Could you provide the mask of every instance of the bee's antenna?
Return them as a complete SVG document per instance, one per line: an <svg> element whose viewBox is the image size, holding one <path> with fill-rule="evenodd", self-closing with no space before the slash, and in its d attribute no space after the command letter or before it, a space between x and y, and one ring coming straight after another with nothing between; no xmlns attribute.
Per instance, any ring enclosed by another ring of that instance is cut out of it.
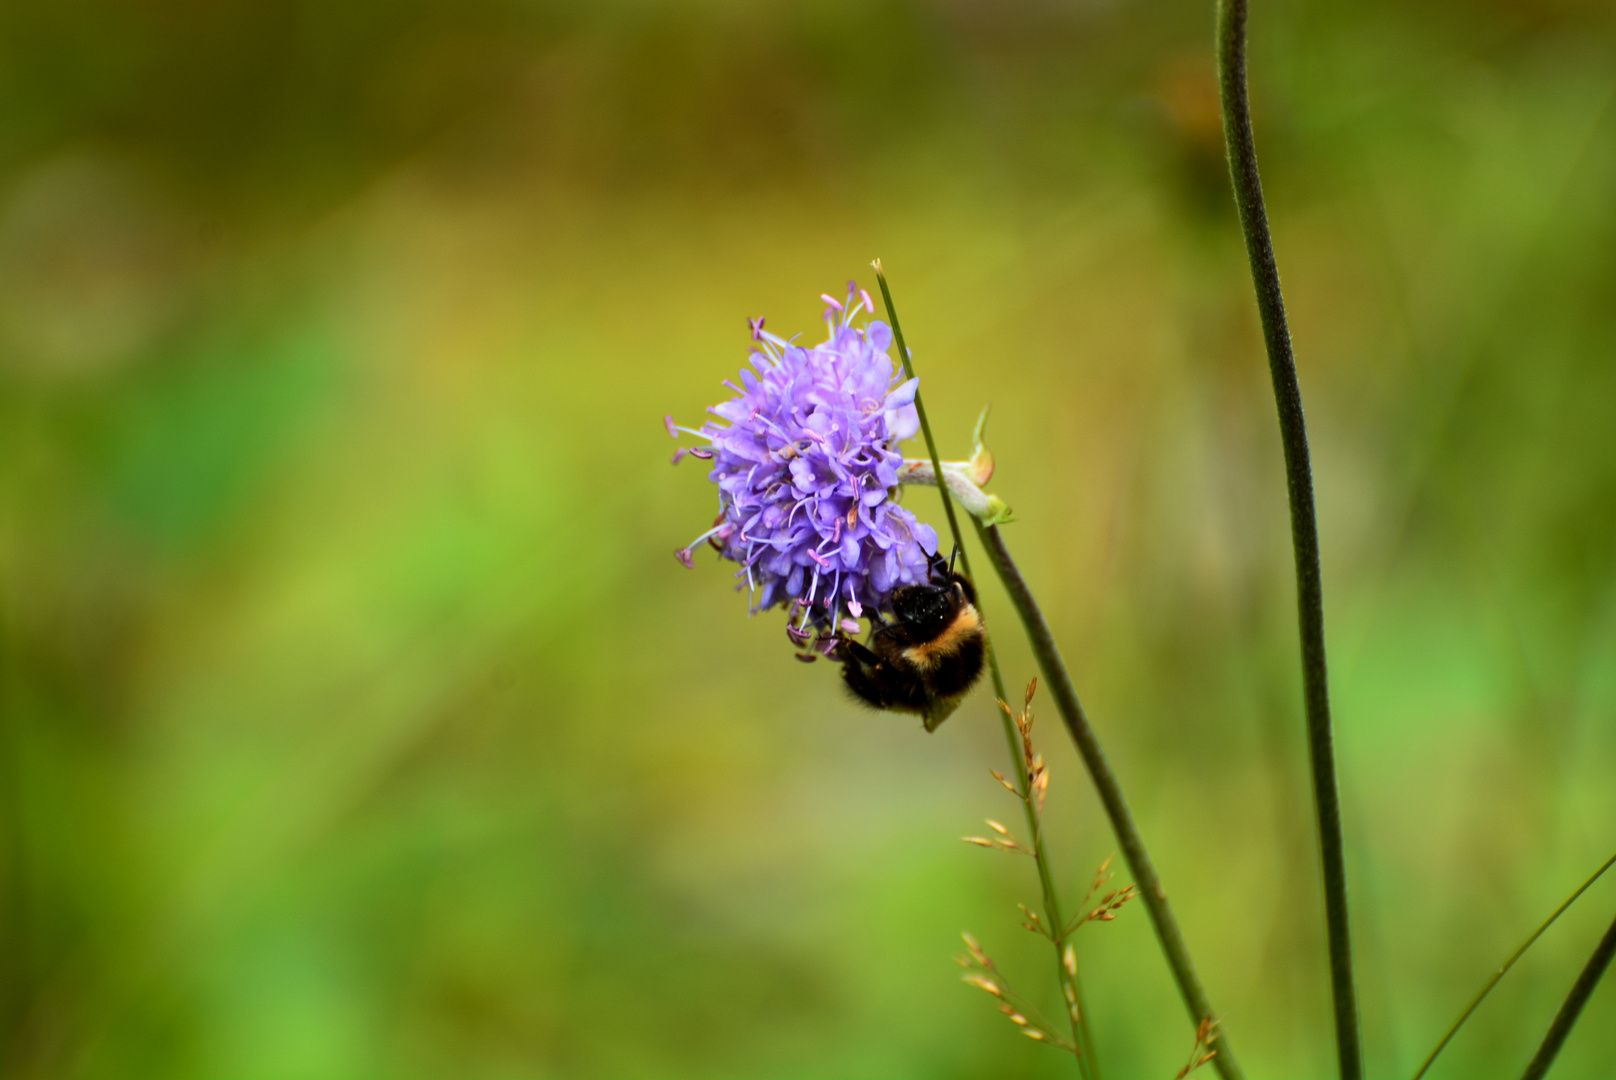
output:
<svg viewBox="0 0 1616 1080"><path fill-rule="evenodd" d="M959 544L956 542L953 548L948 565L950 577L953 575L955 562L959 554L960 548Z"/></svg>

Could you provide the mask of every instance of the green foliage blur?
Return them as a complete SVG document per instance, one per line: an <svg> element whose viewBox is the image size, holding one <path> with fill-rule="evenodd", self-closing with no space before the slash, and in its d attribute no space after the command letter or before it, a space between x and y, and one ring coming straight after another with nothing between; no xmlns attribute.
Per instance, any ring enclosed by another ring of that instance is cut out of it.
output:
<svg viewBox="0 0 1616 1080"><path fill-rule="evenodd" d="M980 691L937 733L850 705L829 666L793 662L778 612L752 618L709 552L688 572L671 555L710 523L715 497L699 461L672 468L662 414L697 423L747 355L746 317L818 340L819 296L885 260L946 456L965 456L975 414L991 400L997 490L1018 513L1005 535L1044 605L1160 867L1207 988L1251 1077L1328 1077L1332 1062L1318 869L1304 752L1285 490L1267 374L1224 168L1211 57L1212 3L1181 0L592 0L67 0L0 3L0 1067L3 1078L1071 1077L1071 1060L1020 1037L950 962L968 928L1027 992L1054 1001L1046 946L1017 927L1016 901L1038 898L1031 863L958 843L1016 807L987 774L1007 761L990 695ZM1616 842L1616 8L1597 0L1254 3L1252 60L1258 141L1313 440L1352 897L1370 1075L1407 1077L1483 978ZM1107 1078L1172 1077L1194 1039L1139 907L1078 935L1082 974ZM1597 886L1499 988L1432 1075L1517 1074L1616 904L1616 879ZM1036 729L1051 766L1050 841L1071 904L1115 845L1052 707ZM1556 1078L1607 1076L1616 1055L1616 986L1604 985L1561 1058ZM994 583L982 603L1016 686L1034 667ZM908 505L940 525L934 493L912 490Z"/></svg>

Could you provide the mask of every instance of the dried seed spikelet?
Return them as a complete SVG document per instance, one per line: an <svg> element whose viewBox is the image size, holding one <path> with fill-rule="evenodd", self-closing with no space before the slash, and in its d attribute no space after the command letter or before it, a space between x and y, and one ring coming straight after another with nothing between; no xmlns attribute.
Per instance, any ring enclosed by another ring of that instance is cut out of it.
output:
<svg viewBox="0 0 1616 1080"><path fill-rule="evenodd" d="M1010 792L1018 797L1022 794L1015 785L996 770L990 768L990 774Z"/></svg>
<svg viewBox="0 0 1616 1080"><path fill-rule="evenodd" d="M1129 901L1138 895L1135 885L1129 885L1120 890L1114 890L1103 897L1100 903L1086 918L1097 921L1111 921L1115 919L1117 910Z"/></svg>
<svg viewBox="0 0 1616 1080"><path fill-rule="evenodd" d="M993 848L998 846L994 841L987 838L975 836L967 836L959 838L964 842L984 847Z"/></svg>
<svg viewBox="0 0 1616 1080"><path fill-rule="evenodd" d="M967 932L962 932L962 938L972 958L979 964L985 968L991 969L993 965L991 958L987 955L973 936Z"/></svg>
<svg viewBox="0 0 1616 1080"><path fill-rule="evenodd" d="M1003 997L1003 989L994 981L981 975L969 974L962 977L962 981L979 988L996 997Z"/></svg>
<svg viewBox="0 0 1616 1080"><path fill-rule="evenodd" d="M995 832L1004 837L1010 837L1009 830L1004 825L997 821L992 819L985 819L986 824Z"/></svg>
<svg viewBox="0 0 1616 1080"><path fill-rule="evenodd" d="M1115 855L1106 858L1098 868L1090 889L1079 907L1086 906L1088 902L1113 875L1110 867Z"/></svg>
<svg viewBox="0 0 1616 1080"><path fill-rule="evenodd" d="M1024 765L1030 777L1036 772L1040 759L1034 748L1031 736L1031 731L1033 720L1030 710L1020 715L1017 719L1018 727L1022 737L1022 749Z"/></svg>
<svg viewBox="0 0 1616 1080"><path fill-rule="evenodd" d="M1038 681L1035 675L1029 682L1025 692L1024 707L1030 704L1035 694L1038 685Z"/></svg>
<svg viewBox="0 0 1616 1080"><path fill-rule="evenodd" d="M1218 1037L1217 1027L1220 1021L1208 1015L1202 1019L1198 1025L1195 1044L1187 1063L1176 1075L1175 1080L1183 1080L1215 1057L1218 1051L1212 1045Z"/></svg>
<svg viewBox="0 0 1616 1080"><path fill-rule="evenodd" d="M1076 977L1076 966L1075 949L1069 942L1065 948L1062 957L1062 963L1068 975L1072 977Z"/></svg>
<svg viewBox="0 0 1616 1080"><path fill-rule="evenodd" d="M1035 1028L1029 1026L1022 1028L1022 1033L1028 1037L1038 1041L1047 1041L1047 1037L1045 1033Z"/></svg>

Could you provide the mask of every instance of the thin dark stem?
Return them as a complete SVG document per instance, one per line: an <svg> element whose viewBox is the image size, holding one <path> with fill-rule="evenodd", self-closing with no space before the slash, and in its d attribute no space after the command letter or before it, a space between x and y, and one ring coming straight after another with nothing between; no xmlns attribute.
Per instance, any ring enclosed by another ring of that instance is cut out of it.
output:
<svg viewBox="0 0 1616 1080"><path fill-rule="evenodd" d="M1439 1055L1494 987L1520 958L1575 901L1616 863L1616 855L1612 855L1561 904L1508 958L1489 979L1447 1031L1411 1080L1421 1080Z"/></svg>
<svg viewBox="0 0 1616 1080"><path fill-rule="evenodd" d="M1276 399L1286 470L1297 581L1305 713L1323 871L1328 946L1341 1080L1361 1080L1361 1048L1352 962L1343 845L1328 695L1319 548L1309 455L1300 391L1259 177L1250 116L1246 76L1246 0L1219 0L1217 29L1220 88L1231 177L1248 254Z"/></svg>
<svg viewBox="0 0 1616 1080"><path fill-rule="evenodd" d="M977 524L978 535L1024 625L1031 647L1064 721L1091 776L1149 915L1162 949L1193 1022L1215 1016L1200 983L1165 892L1129 810L1119 784L1088 721L1048 625L1007 550L998 527ZM1239 1080L1242 1074L1224 1037L1220 1036L1212 1063L1224 1080Z"/></svg>
<svg viewBox="0 0 1616 1080"><path fill-rule="evenodd" d="M1616 953L1616 921L1613 921L1586 964L1554 1019L1539 1048L1523 1075L1523 1080L1543 1080L1580 1014Z"/></svg>
<svg viewBox="0 0 1616 1080"><path fill-rule="evenodd" d="M941 461L922 400L917 390L915 404L923 439L928 450L950 530L958 547L959 555L966 578L974 582L968 555L964 546L954 506L945 484ZM916 378L910 354L906 346L884 271L878 259L873 265L892 329L896 348L906 376Z"/></svg>
<svg viewBox="0 0 1616 1080"><path fill-rule="evenodd" d="M1030 780L1022 750L1021 738L1009 716L1000 709L1000 716L1024 806L1047 919L1055 934L1065 926L1043 839L1041 825L1031 797ZM1070 990L1077 1014L1070 1017L1079 1071L1086 1080L1100 1080L1098 1057L1090 1031L1080 981L1075 970L1068 970L1063 961L1061 940L1054 941L1058 978L1063 988ZM928 451L963 574L974 586L975 580L952 500L944 481L941 461L920 394L916 391L915 404L921 432ZM914 379L913 361L907 349L883 268L877 259L873 265L905 375ZM990 636L987 643L987 660L997 700L1008 704L1010 699Z"/></svg>

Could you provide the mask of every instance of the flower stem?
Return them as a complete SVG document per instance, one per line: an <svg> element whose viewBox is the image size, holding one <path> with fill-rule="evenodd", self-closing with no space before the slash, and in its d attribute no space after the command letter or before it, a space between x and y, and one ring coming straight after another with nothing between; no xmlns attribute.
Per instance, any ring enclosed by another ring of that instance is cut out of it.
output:
<svg viewBox="0 0 1616 1080"><path fill-rule="evenodd" d="M1571 905L1609 869L1616 864L1616 854L1613 854L1560 905L1508 958L1489 979L1447 1031L1414 1075L1413 1080L1421 1080L1439 1055L1461 1027L1505 974L1536 941Z"/></svg>
<svg viewBox="0 0 1616 1080"><path fill-rule="evenodd" d="M1046 620L1004 544L998 527L977 525L978 536L1021 619L1036 658L1060 712L1092 778L1149 915L1165 957L1194 1023L1215 1016L1200 982L1158 876L1128 808L1120 786L1087 719ZM1224 1037L1218 1037L1218 1053L1211 1061L1223 1080L1239 1080L1243 1075Z"/></svg>
<svg viewBox="0 0 1616 1080"><path fill-rule="evenodd" d="M1043 840L1040 819L1035 808L1019 733L1009 715L1000 710L1004 733L1018 781L1018 792L1025 806L1029 832L1043 896L1046 920L1051 929L1057 972L1064 996L1069 992L1073 1005L1066 1009L1071 1022L1079 1070L1086 1080L1101 1080L1098 1060L1090 1033L1086 1008L1076 970L1068 970L1062 954L1064 921ZM948 487L940 481L945 474L921 397L917 390L915 404L921 430L938 484L938 488L965 577L975 585L975 579ZM907 378L915 378L911 355L907 349L883 268L877 259L873 265L892 329L895 344ZM987 660L997 700L1006 704L1010 701L990 635L987 639Z"/></svg>
<svg viewBox="0 0 1616 1080"><path fill-rule="evenodd" d="M1297 582L1305 713L1323 871L1328 942L1340 1076L1344 1080L1361 1080L1361 1050L1352 962L1343 845L1328 695L1319 549L1309 455L1301 397L1256 160L1246 80L1246 0L1219 0L1217 20L1218 62L1225 135L1234 192L1249 259L1276 399L1286 469Z"/></svg>
<svg viewBox="0 0 1616 1080"><path fill-rule="evenodd" d="M1543 1080L1580 1014L1616 953L1616 921L1613 921L1586 964L1561 1007L1532 1060L1523 1074L1523 1080Z"/></svg>

